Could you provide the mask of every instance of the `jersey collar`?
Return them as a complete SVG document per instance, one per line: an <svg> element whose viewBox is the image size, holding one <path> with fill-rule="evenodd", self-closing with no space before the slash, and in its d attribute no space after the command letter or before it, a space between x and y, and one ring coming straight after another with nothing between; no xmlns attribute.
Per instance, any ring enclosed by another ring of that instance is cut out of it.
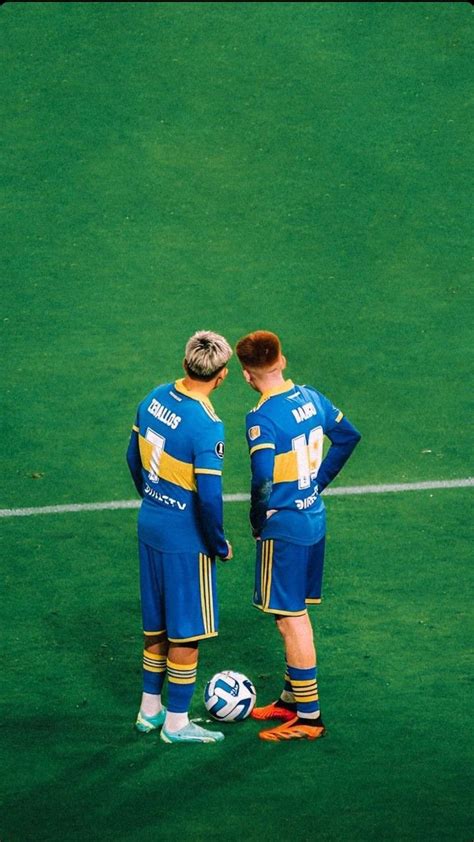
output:
<svg viewBox="0 0 474 842"><path fill-rule="evenodd" d="M177 392L185 395L185 396L198 401L204 404L214 411L211 401L206 397L197 392L187 389L184 385L184 378L175 381L174 386Z"/></svg>
<svg viewBox="0 0 474 842"><path fill-rule="evenodd" d="M293 380L289 379L280 385L263 393L257 405L257 408L261 406L265 401L272 397L277 395L282 394L293 389L294 385Z"/></svg>

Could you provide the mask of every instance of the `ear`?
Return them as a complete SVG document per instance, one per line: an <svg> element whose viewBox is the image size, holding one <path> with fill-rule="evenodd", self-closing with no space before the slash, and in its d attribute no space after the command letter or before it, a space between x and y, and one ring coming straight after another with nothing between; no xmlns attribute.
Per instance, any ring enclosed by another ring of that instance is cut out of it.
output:
<svg viewBox="0 0 474 842"><path fill-rule="evenodd" d="M218 374L215 380L214 387L213 386L214 389L218 388L227 376L228 374L228 368L226 367Z"/></svg>
<svg viewBox="0 0 474 842"><path fill-rule="evenodd" d="M251 382L251 375L245 368L242 370L244 378L249 385Z"/></svg>
<svg viewBox="0 0 474 842"><path fill-rule="evenodd" d="M282 353L281 358L281 371L282 371L286 368L287 364L287 360L285 356Z"/></svg>

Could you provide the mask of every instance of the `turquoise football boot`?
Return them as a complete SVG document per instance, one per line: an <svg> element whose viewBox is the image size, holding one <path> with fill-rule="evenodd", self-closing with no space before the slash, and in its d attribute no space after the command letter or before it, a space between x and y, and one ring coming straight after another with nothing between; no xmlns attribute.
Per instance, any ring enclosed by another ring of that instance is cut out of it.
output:
<svg viewBox="0 0 474 842"><path fill-rule="evenodd" d="M137 730L143 733L148 733L159 728L164 722L166 714L166 708L164 708L157 714L150 717L143 714L141 710L139 711L135 725Z"/></svg>
<svg viewBox="0 0 474 842"><path fill-rule="evenodd" d="M175 732L167 732L164 726L160 733L160 738L166 743L215 743L224 740L224 734L218 731L209 731L190 721L186 726Z"/></svg>

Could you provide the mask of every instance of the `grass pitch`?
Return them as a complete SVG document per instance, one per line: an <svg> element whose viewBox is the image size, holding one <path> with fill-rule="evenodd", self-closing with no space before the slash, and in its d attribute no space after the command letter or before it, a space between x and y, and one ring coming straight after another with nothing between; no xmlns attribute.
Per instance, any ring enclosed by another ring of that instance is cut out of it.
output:
<svg viewBox="0 0 474 842"><path fill-rule="evenodd" d="M134 495L123 457L136 405L151 386L177 376L185 342L195 329L211 327L234 341L249 330L264 326L281 334L293 379L314 384L340 405L364 436L342 477L343 485L468 477L470 395L465 387L472 357L468 283L472 214L469 178L473 156L465 121L472 77L472 11L468 4L262 3L20 3L0 8L3 43L5 261L1 324L5 343L4 462L0 480L1 508L124 499ZM264 745L253 722L228 727L223 745L175 749L132 728L140 693L141 642L134 512L100 512L2 520L5 665L2 675L2 842L117 840L121 842L262 838L347 842L388 839L465 842L473 836L468 806L470 756L467 655L469 489L328 500L329 526L325 603L313 613L318 638L321 697L329 736L311 745ZM251 608L253 549L248 533L246 504L228 504L225 517L236 560L220 570L221 635L203 647L192 715L201 717L204 681L221 668L248 672L263 703L279 691L282 651L273 623ZM247 491L249 475L242 418L254 400L235 365L214 401L227 431L225 492Z"/></svg>

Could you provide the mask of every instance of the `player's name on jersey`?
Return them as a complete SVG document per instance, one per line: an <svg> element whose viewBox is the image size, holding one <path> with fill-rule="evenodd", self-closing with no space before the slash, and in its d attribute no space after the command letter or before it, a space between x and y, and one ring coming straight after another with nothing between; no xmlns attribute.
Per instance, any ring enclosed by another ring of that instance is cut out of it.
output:
<svg viewBox="0 0 474 842"><path fill-rule="evenodd" d="M317 410L313 403L309 402L299 407L292 409L292 413L297 423L307 420L311 417L317 414Z"/></svg>
<svg viewBox="0 0 474 842"><path fill-rule="evenodd" d="M177 500L165 494L161 494L161 493L153 489L146 483L144 489L144 494L149 497L155 500L168 506L175 507L182 511L186 509L186 503Z"/></svg>
<svg viewBox="0 0 474 842"><path fill-rule="evenodd" d="M148 408L148 410L155 418L173 429L176 429L181 421L181 417L164 406L154 398L153 398Z"/></svg>

